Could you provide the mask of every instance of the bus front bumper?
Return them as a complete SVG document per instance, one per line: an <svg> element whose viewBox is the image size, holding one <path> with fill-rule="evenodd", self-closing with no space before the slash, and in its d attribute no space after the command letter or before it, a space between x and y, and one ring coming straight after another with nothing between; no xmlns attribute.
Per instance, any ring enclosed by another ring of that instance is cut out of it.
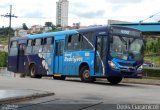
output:
<svg viewBox="0 0 160 110"><path fill-rule="evenodd" d="M126 78L142 78L143 76L143 70L136 70L132 71L122 70L111 70L109 76L116 76Z"/></svg>

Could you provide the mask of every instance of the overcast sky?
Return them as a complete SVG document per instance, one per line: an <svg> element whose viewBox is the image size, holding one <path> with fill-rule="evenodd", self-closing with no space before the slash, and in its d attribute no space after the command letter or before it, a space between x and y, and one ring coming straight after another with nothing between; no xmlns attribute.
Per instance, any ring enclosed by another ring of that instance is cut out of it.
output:
<svg viewBox="0 0 160 110"><path fill-rule="evenodd" d="M138 22L147 18L152 15L158 13L158 14L151 18L144 21L145 22L155 22L159 20L160 18L160 0L69 0L69 23L70 27L73 23L78 22L79 22L84 26L91 25L95 25L95 24L99 25L103 25L107 24L108 19L119 20L133 22ZM21 27L23 22L27 24L27 26L35 25L44 25L44 22L48 21L53 22L54 25L56 22L56 1L59 1L57 0L0 0L0 15L4 14L9 13L9 5L12 5L13 9L13 14L14 14L19 17L17 18L13 18L12 21L12 27ZM9 19L2 17L0 17L0 27L4 26L8 26L8 23Z"/></svg>

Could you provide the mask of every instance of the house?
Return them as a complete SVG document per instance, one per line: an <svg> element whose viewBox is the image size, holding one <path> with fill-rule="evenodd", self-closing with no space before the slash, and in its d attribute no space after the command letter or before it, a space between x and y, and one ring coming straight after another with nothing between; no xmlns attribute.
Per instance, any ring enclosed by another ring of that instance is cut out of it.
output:
<svg viewBox="0 0 160 110"><path fill-rule="evenodd" d="M22 37L28 35L28 30L26 30L18 28L18 29L15 30L14 36Z"/></svg>

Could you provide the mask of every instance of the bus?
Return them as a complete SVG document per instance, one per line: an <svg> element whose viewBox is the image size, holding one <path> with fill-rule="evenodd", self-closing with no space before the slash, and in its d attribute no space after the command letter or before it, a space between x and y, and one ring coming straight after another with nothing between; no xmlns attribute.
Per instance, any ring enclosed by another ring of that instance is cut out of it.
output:
<svg viewBox="0 0 160 110"><path fill-rule="evenodd" d="M143 76L142 63L143 65L143 38L142 33L138 30L126 27L114 26L102 26L98 27L91 27L82 29L53 32L31 35L24 37L15 37L11 39L9 47L8 64L8 70L17 73L21 73L22 76L28 75L34 78L40 78L43 76L52 76L54 79L65 80L66 77L80 77L83 82L92 82L96 80L96 78L106 78L112 84L118 84L124 78L142 78Z"/></svg>

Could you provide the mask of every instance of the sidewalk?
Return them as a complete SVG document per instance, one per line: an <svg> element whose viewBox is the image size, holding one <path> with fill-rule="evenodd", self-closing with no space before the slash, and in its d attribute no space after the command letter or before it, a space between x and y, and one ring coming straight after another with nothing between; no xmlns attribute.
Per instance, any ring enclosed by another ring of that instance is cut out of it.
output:
<svg viewBox="0 0 160 110"><path fill-rule="evenodd" d="M155 85L160 85L160 80L156 79L145 79L147 78L139 79L135 79L125 78L121 81L124 83L128 83L141 84Z"/></svg>

